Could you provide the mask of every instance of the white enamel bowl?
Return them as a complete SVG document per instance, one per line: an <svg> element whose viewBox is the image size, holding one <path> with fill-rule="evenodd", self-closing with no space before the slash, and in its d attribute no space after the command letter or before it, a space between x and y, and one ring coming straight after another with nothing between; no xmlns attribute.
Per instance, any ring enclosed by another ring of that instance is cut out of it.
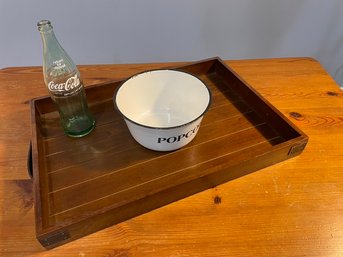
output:
<svg viewBox="0 0 343 257"><path fill-rule="evenodd" d="M154 70L145 72L135 75L124 82L115 93L113 98L115 106L122 115L133 138L139 143L145 147L153 150L162 151L171 151L182 147L189 143L195 136L199 129L202 118L208 109L211 101L211 95L207 86L197 77L188 73L174 70Z"/></svg>

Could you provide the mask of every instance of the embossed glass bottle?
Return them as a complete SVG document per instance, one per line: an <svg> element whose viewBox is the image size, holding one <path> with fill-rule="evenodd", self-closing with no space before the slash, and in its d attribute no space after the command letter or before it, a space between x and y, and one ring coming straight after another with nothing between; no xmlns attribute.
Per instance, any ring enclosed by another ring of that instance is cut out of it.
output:
<svg viewBox="0 0 343 257"><path fill-rule="evenodd" d="M90 133L95 126L95 122L89 110L86 98L84 87L78 69L72 60L61 46L56 38L50 21L43 20L37 23L42 39L43 45L43 68L44 80L51 97L57 108L60 116L62 127L67 135L73 137L81 137Z"/></svg>

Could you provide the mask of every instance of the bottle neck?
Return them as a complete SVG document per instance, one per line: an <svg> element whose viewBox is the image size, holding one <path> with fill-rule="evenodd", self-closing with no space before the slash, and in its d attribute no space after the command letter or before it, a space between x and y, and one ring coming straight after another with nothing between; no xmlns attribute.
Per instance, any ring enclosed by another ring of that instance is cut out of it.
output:
<svg viewBox="0 0 343 257"><path fill-rule="evenodd" d="M60 49L62 48L59 43L54 33L53 28L50 22L48 21L43 20L38 23L38 29L41 35L43 46L44 51L48 51L49 48L56 49Z"/></svg>
<svg viewBox="0 0 343 257"><path fill-rule="evenodd" d="M44 53L43 63L44 73L46 77L54 77L63 76L67 74L72 74L78 72L76 67L72 60L64 50L57 40L50 22L45 20L38 22L38 29L41 35L43 46L43 55Z"/></svg>

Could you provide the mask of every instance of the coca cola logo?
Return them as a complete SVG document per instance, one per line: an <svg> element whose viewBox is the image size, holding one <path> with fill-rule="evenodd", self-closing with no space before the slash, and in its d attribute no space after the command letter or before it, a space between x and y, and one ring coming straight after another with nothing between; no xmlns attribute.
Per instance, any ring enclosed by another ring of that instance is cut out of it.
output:
<svg viewBox="0 0 343 257"><path fill-rule="evenodd" d="M67 81L63 83L55 83L54 81L50 81L48 84L48 89L53 92L71 92L77 91L80 87L81 89L81 85L79 77L78 78L77 74L67 79Z"/></svg>

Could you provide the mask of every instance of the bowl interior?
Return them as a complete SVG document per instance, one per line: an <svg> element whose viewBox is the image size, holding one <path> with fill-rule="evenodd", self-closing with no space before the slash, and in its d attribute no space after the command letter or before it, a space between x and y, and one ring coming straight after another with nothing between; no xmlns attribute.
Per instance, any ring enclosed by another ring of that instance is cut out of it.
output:
<svg viewBox="0 0 343 257"><path fill-rule="evenodd" d="M180 126L195 120L204 114L208 107L210 102L210 93L208 88L201 80L194 76L184 72L172 70L156 70L146 72L133 76L122 84L115 95L115 102L118 109L124 117L134 122L144 126L162 128Z"/></svg>

